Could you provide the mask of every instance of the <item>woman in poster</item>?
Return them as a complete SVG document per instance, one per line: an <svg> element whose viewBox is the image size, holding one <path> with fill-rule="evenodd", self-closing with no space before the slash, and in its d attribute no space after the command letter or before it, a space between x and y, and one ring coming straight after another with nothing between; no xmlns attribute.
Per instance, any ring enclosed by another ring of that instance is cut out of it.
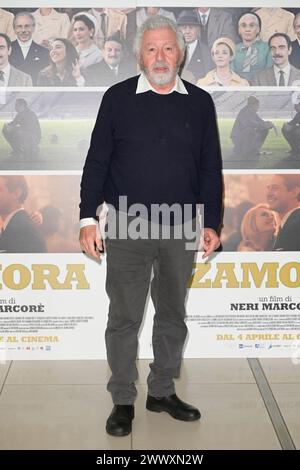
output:
<svg viewBox="0 0 300 470"><path fill-rule="evenodd" d="M50 65L40 71L37 82L37 86L77 86L77 82L75 75L78 71L78 54L75 48L69 40L62 38L57 38L53 41L50 53Z"/></svg>
<svg viewBox="0 0 300 470"><path fill-rule="evenodd" d="M277 214L269 208L268 204L258 204L247 211L242 221L241 228L242 240L238 247L238 251L272 251L279 225L279 220Z"/></svg>
<svg viewBox="0 0 300 470"><path fill-rule="evenodd" d="M212 58L216 66L216 68L208 72L205 77L197 81L197 85L202 87L203 86L249 86L248 81L242 78L231 69L231 64L235 55L235 44L231 39L224 37L220 37L214 43L211 52Z"/></svg>
<svg viewBox="0 0 300 470"><path fill-rule="evenodd" d="M97 25L96 19L90 14L86 13L77 14L74 18L74 21L72 25L72 36L76 44L76 49L78 53L79 57L79 63L81 71L94 64L101 62L103 58L103 54L94 42L94 38Z"/></svg>

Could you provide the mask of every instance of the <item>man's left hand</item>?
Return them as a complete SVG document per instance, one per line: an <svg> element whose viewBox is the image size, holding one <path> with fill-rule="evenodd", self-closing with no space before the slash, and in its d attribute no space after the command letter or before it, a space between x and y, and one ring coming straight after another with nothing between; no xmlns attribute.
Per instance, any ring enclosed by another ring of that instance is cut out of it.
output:
<svg viewBox="0 0 300 470"><path fill-rule="evenodd" d="M201 257L204 259L206 258L214 252L220 245L220 238L214 229L210 228L204 228L203 231L203 236L201 237L200 248L203 248L204 252L203 256Z"/></svg>

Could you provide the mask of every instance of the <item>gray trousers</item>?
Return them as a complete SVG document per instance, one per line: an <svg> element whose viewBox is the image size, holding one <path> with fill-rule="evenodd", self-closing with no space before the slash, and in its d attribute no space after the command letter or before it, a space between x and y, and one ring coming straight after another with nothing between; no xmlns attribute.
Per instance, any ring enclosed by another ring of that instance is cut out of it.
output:
<svg viewBox="0 0 300 470"><path fill-rule="evenodd" d="M187 291L187 284L192 272L195 250L185 250L185 239L173 239L106 239L107 267L106 290L110 300L108 320L105 335L107 358L112 374L106 388L111 393L114 404L126 405L133 404L137 393L135 385L138 375L136 364L139 331L143 318L149 287L152 269L154 274L151 284L151 295L155 310L152 341L154 359L150 366L150 372L147 379L148 393L153 396L160 397L174 394L175 390L173 378L179 377L183 348L187 333L187 327L185 321L185 303Z"/></svg>

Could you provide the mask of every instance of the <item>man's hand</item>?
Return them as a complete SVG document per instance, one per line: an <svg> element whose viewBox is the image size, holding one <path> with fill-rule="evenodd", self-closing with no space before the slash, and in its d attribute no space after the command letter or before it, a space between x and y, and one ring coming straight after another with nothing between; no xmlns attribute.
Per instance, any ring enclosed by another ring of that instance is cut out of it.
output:
<svg viewBox="0 0 300 470"><path fill-rule="evenodd" d="M73 77L77 80L82 77L81 71L80 68L80 64L79 60L76 60L74 64L72 64L72 73Z"/></svg>
<svg viewBox="0 0 300 470"><path fill-rule="evenodd" d="M204 228L203 231L203 237L200 244L200 247L204 249L204 253L202 256L203 259L206 258L217 249L220 245L220 239L218 235L214 229L210 228Z"/></svg>
<svg viewBox="0 0 300 470"><path fill-rule="evenodd" d="M103 250L103 243L101 237L97 232L97 225L88 225L80 229L79 240L81 248L84 253L88 254L97 259L101 259L101 253L99 252Z"/></svg>

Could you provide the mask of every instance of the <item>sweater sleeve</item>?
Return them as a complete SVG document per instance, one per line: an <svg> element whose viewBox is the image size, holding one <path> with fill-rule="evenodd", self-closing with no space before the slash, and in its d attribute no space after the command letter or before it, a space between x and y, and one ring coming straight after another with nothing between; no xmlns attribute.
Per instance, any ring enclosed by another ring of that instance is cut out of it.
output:
<svg viewBox="0 0 300 470"><path fill-rule="evenodd" d="M221 152L217 125L216 114L212 98L208 95L208 100L205 118L206 123L202 145L200 159L200 187L199 202L204 205L204 227L213 229L219 232L222 216L222 201L223 189Z"/></svg>
<svg viewBox="0 0 300 470"><path fill-rule="evenodd" d="M113 136L113 105L110 90L108 90L103 96L91 137L90 145L85 162L81 181L80 200L80 219L92 217L96 219L96 213L98 206L104 202L104 187L107 177L114 145Z"/></svg>

